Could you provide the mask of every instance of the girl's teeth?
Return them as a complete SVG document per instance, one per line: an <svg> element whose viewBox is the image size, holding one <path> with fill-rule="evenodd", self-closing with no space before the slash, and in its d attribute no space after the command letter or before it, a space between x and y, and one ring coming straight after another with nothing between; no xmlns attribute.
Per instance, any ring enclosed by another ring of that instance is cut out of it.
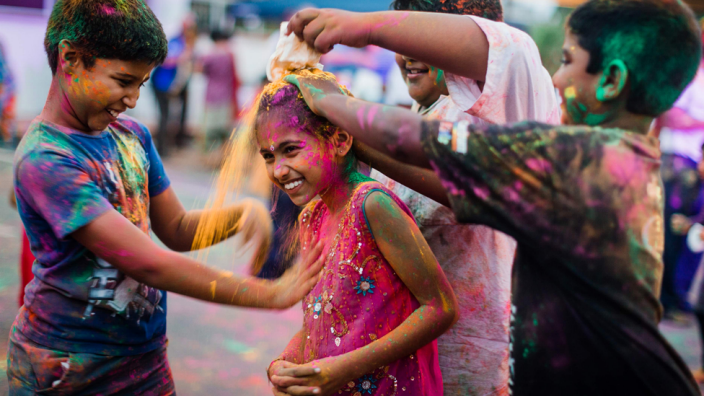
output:
<svg viewBox="0 0 704 396"><path fill-rule="evenodd" d="M284 185L285 189L290 190L302 184L302 181L300 180L290 183L288 183Z"/></svg>

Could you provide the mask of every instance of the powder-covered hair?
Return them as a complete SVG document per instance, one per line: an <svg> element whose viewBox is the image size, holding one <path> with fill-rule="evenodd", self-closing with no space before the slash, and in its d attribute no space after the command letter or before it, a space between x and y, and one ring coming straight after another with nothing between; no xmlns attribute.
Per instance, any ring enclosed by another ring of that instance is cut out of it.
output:
<svg viewBox="0 0 704 396"><path fill-rule="evenodd" d="M432 12L465 15L472 15L496 21L503 21L503 10L500 0L393 0L390 6L393 10L416 11Z"/></svg>
<svg viewBox="0 0 704 396"><path fill-rule="evenodd" d="M586 72L596 74L614 60L621 59L629 70L629 90L626 108L631 113L656 117L670 108L695 75L702 58L701 32L692 10L679 0L590 0L579 7L573 12L567 23L569 31L577 37L580 46L590 53L590 60Z"/></svg>
<svg viewBox="0 0 704 396"><path fill-rule="evenodd" d="M275 117L286 122L286 126L299 132L311 134L322 140L330 139L334 135L338 128L328 120L315 114L311 111L297 87L283 80L280 80L266 85L259 98L256 118L252 129L253 137L257 136L260 120L265 117ZM294 73L303 76L314 76L318 78L329 79L336 82L334 75L315 69L311 70L305 69ZM348 174L357 168L357 162L352 149L346 156L343 173ZM346 94L351 95L345 88L341 87Z"/></svg>
<svg viewBox="0 0 704 396"><path fill-rule="evenodd" d="M56 73L58 63L59 43L64 39L69 41L81 53L81 57L87 68L94 67L96 58L115 59L126 61L142 61L156 65L161 64L167 56L168 43L161 24L143 0L58 0L54 6L48 24L44 44L52 74Z"/></svg>

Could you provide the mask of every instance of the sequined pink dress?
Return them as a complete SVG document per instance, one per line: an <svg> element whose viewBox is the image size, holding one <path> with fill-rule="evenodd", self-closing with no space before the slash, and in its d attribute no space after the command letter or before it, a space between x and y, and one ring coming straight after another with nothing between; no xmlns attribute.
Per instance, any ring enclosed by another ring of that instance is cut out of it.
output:
<svg viewBox="0 0 704 396"><path fill-rule="evenodd" d="M323 272L322 278L303 301L305 340L303 356L304 362L343 354L362 347L385 335L398 326L421 305L415 298L380 252L368 226L364 212L364 201L372 191L381 191L389 195L410 216L410 212L404 203L382 185L376 182L364 182L357 187L340 221L337 235L322 236L327 239L326 248L331 247ZM341 395L358 396L366 395L381 396L440 396L443 392L441 374L439 368L436 342L434 341L412 354L349 383L341 391ZM323 202L319 201L305 209L301 215L301 240L304 248L317 242L321 226L331 214Z"/></svg>

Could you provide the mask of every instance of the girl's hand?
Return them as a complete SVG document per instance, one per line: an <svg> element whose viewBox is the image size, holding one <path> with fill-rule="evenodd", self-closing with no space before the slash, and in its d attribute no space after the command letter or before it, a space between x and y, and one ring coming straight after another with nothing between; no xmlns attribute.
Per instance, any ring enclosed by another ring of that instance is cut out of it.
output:
<svg viewBox="0 0 704 396"><path fill-rule="evenodd" d="M272 389L274 395L296 395L301 394L320 395L320 388L313 386L304 386L308 381L308 377L313 376L321 372L320 368L310 366L306 367L287 361L277 361L272 364L268 371L268 375L271 382L274 386ZM293 392L299 393L288 393L288 388L291 388Z"/></svg>
<svg viewBox="0 0 704 396"><path fill-rule="evenodd" d="M319 278L319 274L324 262L324 256L321 255L324 244L320 240L310 251L304 252L302 258L278 280L273 284L276 289L272 303L273 308L283 309L291 307L302 299L316 284Z"/></svg>
<svg viewBox="0 0 704 396"><path fill-rule="evenodd" d="M305 395L318 395L323 396L332 395L344 387L350 380L349 375L349 370L345 369L341 366L339 357L329 357L324 359L318 360L302 365L295 365L289 368L283 368L278 371L278 375L272 377L271 381L276 386L279 391L284 391L286 394L294 396Z"/></svg>
<svg viewBox="0 0 704 396"><path fill-rule="evenodd" d="M294 33L303 41L307 42L309 46L322 53L326 53L332 50L335 44L341 44L353 47L360 48L370 44L372 19L370 14L358 13L332 9L321 9L307 8L296 13L290 20L287 28L289 34Z"/></svg>
<svg viewBox="0 0 704 396"><path fill-rule="evenodd" d="M319 104L327 95L345 95L335 80L331 78L327 78L322 75L308 76L303 76L295 74L290 74L284 77L284 81L296 86L300 91L309 108L316 114L325 117Z"/></svg>

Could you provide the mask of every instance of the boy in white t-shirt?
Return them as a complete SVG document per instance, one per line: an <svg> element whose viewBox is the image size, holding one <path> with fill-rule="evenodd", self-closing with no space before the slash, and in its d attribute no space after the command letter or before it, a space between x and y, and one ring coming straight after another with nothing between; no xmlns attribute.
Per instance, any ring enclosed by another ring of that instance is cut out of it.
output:
<svg viewBox="0 0 704 396"><path fill-rule="evenodd" d="M436 179L434 172L401 164L366 148L361 158L375 167L371 176L393 190L411 209L426 239L456 292L460 308L460 318L456 325L437 340L445 395L508 395L510 278L516 244L512 238L485 226L458 224L451 209L438 203L446 203L446 195L441 187L438 196L420 188L416 183ZM484 60L487 64L486 77L480 81L449 73L409 57L397 54L397 60L414 102L413 110L430 118L455 121L466 121L474 125L499 124L530 120L559 123L560 114L550 75L543 67L535 44L528 35L503 23L502 8L499 0L446 1L434 0L394 0L391 9L435 12L468 15L482 31L469 39L487 41L488 52L476 54L476 61Z"/></svg>

